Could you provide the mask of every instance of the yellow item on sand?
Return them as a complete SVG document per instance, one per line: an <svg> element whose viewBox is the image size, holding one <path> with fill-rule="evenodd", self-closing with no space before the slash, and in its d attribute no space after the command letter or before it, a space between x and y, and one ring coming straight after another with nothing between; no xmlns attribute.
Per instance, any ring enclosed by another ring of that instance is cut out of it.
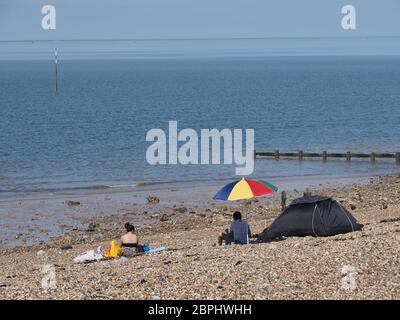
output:
<svg viewBox="0 0 400 320"><path fill-rule="evenodd" d="M111 259L121 257L123 252L121 247L119 246L118 245L114 239L110 244L108 248L104 253L103 256L106 258Z"/></svg>

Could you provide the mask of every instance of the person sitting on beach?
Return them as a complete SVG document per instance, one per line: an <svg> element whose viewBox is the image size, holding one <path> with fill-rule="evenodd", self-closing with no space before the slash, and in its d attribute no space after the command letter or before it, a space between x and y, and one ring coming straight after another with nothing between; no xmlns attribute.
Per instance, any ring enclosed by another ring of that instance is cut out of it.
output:
<svg viewBox="0 0 400 320"><path fill-rule="evenodd" d="M242 220L242 216L240 212L236 211L233 215L233 221L231 225L229 231L228 229L218 237L218 244L221 246L224 240L226 245L230 244L233 242L239 244L248 244L251 233L249 224L245 221Z"/></svg>
<svg viewBox="0 0 400 320"><path fill-rule="evenodd" d="M123 256L127 256L125 257L131 256L135 253L137 252L138 242L138 237L135 231L135 227L131 224L128 221L125 225L125 228L127 232L121 238L121 245L123 252Z"/></svg>

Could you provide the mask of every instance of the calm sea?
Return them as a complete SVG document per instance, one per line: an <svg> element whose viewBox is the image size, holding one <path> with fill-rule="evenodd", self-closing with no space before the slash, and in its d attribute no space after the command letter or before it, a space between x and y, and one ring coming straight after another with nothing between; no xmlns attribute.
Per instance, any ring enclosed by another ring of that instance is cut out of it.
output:
<svg viewBox="0 0 400 320"><path fill-rule="evenodd" d="M241 58L129 59L63 60L61 54L59 66L59 93L54 93L54 63L50 60L38 60L0 61L0 196L26 193L147 183L234 179L234 167L228 165L210 166L184 166L180 165L150 166L145 159L146 148L150 145L145 140L146 132L154 127L167 130L168 120L178 120L178 129L189 128L199 130L203 128L254 128L256 149L262 151L280 150L285 151L327 151L393 152L400 151L400 57L265 57ZM260 160L256 162L253 176L268 179L280 177L341 176L365 176L399 172L400 168L392 161L379 161L372 165L368 160L347 162L339 160L323 163L317 160L298 161L294 160Z"/></svg>

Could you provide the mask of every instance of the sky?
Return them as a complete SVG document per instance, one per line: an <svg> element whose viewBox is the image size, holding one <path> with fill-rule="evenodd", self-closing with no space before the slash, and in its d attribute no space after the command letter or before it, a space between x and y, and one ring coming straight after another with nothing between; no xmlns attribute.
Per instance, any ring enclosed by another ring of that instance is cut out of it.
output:
<svg viewBox="0 0 400 320"><path fill-rule="evenodd" d="M160 39L201 38L242 38L265 37L319 37L378 36L400 36L400 0L394 0L262 0L89 0L0 0L0 40L50 40L73 39ZM357 30L343 30L341 26L341 8L348 4L355 6L357 13ZM57 30L43 30L41 26L42 14L41 7L48 4L55 5L57 12Z"/></svg>

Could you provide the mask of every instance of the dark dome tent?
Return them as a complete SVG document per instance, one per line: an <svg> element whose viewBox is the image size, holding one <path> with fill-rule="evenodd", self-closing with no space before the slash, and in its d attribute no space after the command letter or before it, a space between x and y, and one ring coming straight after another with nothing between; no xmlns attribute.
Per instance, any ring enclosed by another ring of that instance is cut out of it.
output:
<svg viewBox="0 0 400 320"><path fill-rule="evenodd" d="M319 196L306 196L294 200L273 222L260 236L260 240L267 241L282 237L297 236L328 236L361 230L363 225L358 223L354 217L342 206L335 200L329 197Z"/></svg>

